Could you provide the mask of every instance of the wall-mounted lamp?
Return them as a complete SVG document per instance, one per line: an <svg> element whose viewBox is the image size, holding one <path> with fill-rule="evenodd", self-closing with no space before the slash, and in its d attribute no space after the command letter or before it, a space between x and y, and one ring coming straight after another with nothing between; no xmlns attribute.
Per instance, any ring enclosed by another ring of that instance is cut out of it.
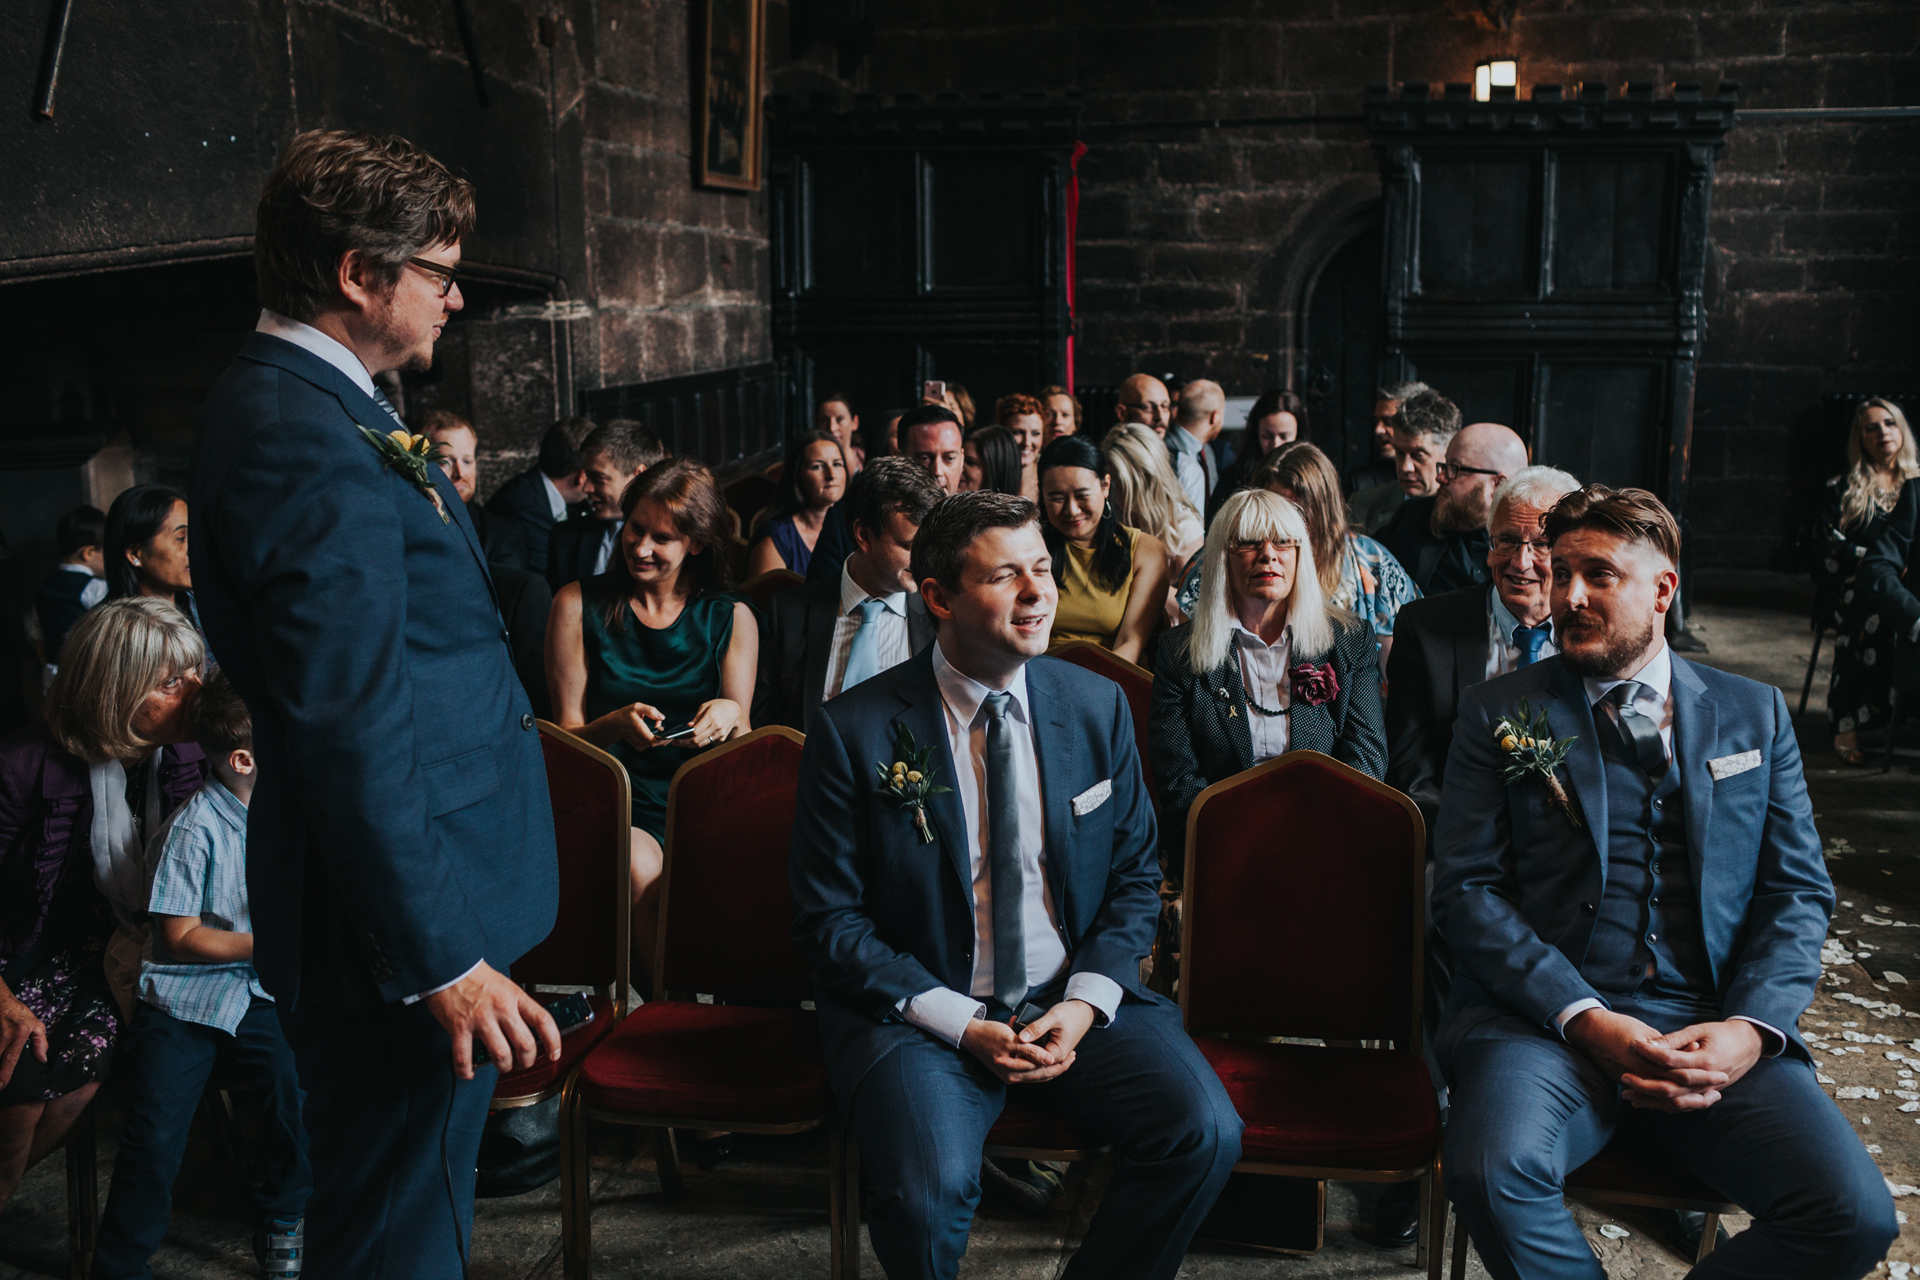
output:
<svg viewBox="0 0 1920 1280"><path fill-rule="evenodd" d="M1482 61L1476 65L1474 76L1474 98L1478 101L1491 101L1493 87L1514 88L1517 84L1517 62L1510 59Z"/></svg>

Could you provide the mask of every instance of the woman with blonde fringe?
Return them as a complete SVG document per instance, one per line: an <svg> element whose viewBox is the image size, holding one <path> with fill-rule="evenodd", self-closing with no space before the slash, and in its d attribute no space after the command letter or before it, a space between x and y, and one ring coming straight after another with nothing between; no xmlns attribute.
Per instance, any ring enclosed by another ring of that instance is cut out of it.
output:
<svg viewBox="0 0 1920 1280"><path fill-rule="evenodd" d="M1920 474L1920 455L1902 409L1892 401L1873 397L1860 403L1853 417L1847 440L1848 471L1827 481L1816 534L1821 555L1814 572L1816 592L1815 619L1836 629L1828 704L1835 752L1845 764L1860 765L1867 759L1858 742L1861 728L1887 724L1894 628L1883 621L1879 603L1870 592L1856 589L1860 566L1884 528L1906 482Z"/></svg>
<svg viewBox="0 0 1920 1280"><path fill-rule="evenodd" d="M1378 779L1385 771L1386 755L1377 653L1372 627L1363 618L1330 605L1321 585L1306 522L1297 508L1271 491L1256 489L1234 494L1220 510L1204 543L1200 584L1191 622L1160 637L1150 713L1150 755L1162 798L1162 848L1169 881L1180 883L1187 812L1205 787L1290 750L1320 750Z"/></svg>

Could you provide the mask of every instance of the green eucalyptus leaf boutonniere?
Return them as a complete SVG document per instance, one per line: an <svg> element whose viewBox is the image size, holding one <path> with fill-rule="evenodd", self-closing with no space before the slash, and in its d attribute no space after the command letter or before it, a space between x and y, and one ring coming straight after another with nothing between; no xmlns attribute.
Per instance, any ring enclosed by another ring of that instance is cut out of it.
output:
<svg viewBox="0 0 1920 1280"><path fill-rule="evenodd" d="M934 838L926 816L925 801L932 796L950 792L951 788L934 783L935 770L930 761L934 747L918 747L909 729L904 724L896 728L893 761L875 763L883 793L893 798L902 810L911 813L922 844L931 844Z"/></svg>
<svg viewBox="0 0 1920 1280"><path fill-rule="evenodd" d="M1534 714L1525 700L1520 700L1511 715L1502 718L1495 724L1494 735L1507 760L1501 777L1510 787L1531 778L1538 780L1547 791L1550 804L1561 812L1576 829L1583 827L1569 795L1556 773L1575 738L1556 741L1550 734L1546 712Z"/></svg>
<svg viewBox="0 0 1920 1280"><path fill-rule="evenodd" d="M431 466L437 465L441 446L422 435L414 435L400 428L383 435L356 423L363 436L374 446L386 464L430 498L444 523L450 523L450 515L427 470Z"/></svg>

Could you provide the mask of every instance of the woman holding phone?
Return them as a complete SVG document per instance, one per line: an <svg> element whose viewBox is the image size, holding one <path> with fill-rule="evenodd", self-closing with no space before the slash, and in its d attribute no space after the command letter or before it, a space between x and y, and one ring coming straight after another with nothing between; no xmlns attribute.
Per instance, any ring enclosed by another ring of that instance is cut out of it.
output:
<svg viewBox="0 0 1920 1280"><path fill-rule="evenodd" d="M651 957L657 926L657 886L662 867L669 782L691 749L699 749L747 732L757 661L758 631L751 607L728 594L726 507L710 470L693 459L675 458L643 472L629 484L620 502L626 522L606 573L563 587L556 597L547 633L547 666L556 718L560 726L607 750L623 763L632 782L631 874L635 956Z"/></svg>

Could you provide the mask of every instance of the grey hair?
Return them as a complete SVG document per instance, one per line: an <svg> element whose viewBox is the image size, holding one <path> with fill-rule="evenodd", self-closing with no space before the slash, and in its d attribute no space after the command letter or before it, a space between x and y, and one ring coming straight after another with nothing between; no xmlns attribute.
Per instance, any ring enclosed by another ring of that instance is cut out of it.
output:
<svg viewBox="0 0 1920 1280"><path fill-rule="evenodd" d="M1533 465L1521 469L1505 479L1495 488L1491 496L1487 521L1489 532L1502 505L1509 502L1521 502L1544 510L1551 507L1562 497L1581 488L1581 482L1565 471L1542 465Z"/></svg>
<svg viewBox="0 0 1920 1280"><path fill-rule="evenodd" d="M1429 390L1428 385L1418 381L1403 380L1386 384L1377 389L1376 399L1397 402L1401 402L1419 392Z"/></svg>
<svg viewBox="0 0 1920 1280"><path fill-rule="evenodd" d="M199 670L205 661L205 645L189 618L168 599L135 596L104 602L85 613L63 642L59 668L47 695L47 724L55 739L69 752L91 763L135 758L154 748L134 731L133 721L145 698L171 677Z"/></svg>
<svg viewBox="0 0 1920 1280"><path fill-rule="evenodd" d="M1216 515L1202 549L1203 565L1199 589L1192 616L1188 658L1196 675L1210 672L1226 659L1231 642L1232 622L1226 561L1231 543L1267 539L1298 544L1297 561L1288 611L1288 624L1292 632L1291 655L1294 660L1313 661L1333 648L1335 622L1351 626L1353 615L1329 606L1318 579L1306 519L1294 505L1266 489L1249 489L1232 495Z"/></svg>

